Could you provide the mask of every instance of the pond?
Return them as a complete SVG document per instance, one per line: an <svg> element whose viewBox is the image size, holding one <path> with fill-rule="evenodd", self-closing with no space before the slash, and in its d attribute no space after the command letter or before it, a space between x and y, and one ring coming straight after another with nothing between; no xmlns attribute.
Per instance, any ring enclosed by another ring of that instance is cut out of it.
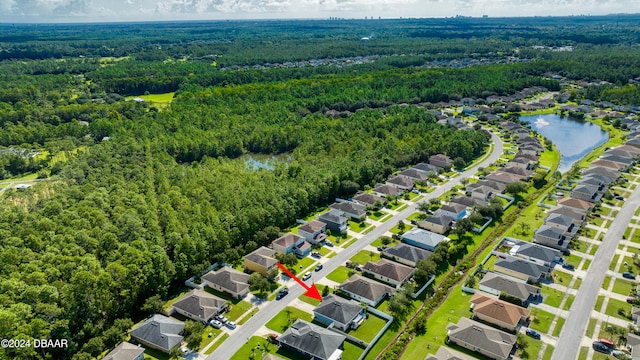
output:
<svg viewBox="0 0 640 360"><path fill-rule="evenodd" d="M244 160L247 169L252 170L261 170L259 169L274 170L276 162L290 163L293 159L292 155L288 153L284 153L276 155L261 154L253 153L248 153L241 156L240 159Z"/></svg>
<svg viewBox="0 0 640 360"><path fill-rule="evenodd" d="M552 141L561 155L561 159L558 169L561 173L569 170L573 164L581 159L595 148L605 143L608 139L608 133L602 130L599 126L587 121L571 119L554 114L544 114L546 115L521 116L520 120L532 125L532 128L545 137Z"/></svg>

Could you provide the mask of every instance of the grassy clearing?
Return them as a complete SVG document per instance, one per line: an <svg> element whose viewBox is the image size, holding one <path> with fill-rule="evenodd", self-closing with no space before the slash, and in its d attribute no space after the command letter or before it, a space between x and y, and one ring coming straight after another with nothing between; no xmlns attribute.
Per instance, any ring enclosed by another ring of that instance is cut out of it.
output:
<svg viewBox="0 0 640 360"><path fill-rule="evenodd" d="M618 312L620 309L626 313L630 313L632 306L625 302L610 298L605 312L606 315L613 316L625 320L631 320L620 314Z"/></svg>
<svg viewBox="0 0 640 360"><path fill-rule="evenodd" d="M326 277L327 279L338 283L342 283L350 277L350 272L354 271L344 266L340 266L337 268L328 275Z"/></svg>
<svg viewBox="0 0 640 360"><path fill-rule="evenodd" d="M368 318L358 329L349 331L348 334L362 340L366 342L370 342L381 329L382 329L386 322L386 320L372 314L368 314Z"/></svg>
<svg viewBox="0 0 640 360"><path fill-rule="evenodd" d="M370 261L372 262L376 262L381 259L380 258L380 253L373 251L362 250L355 255L349 260L353 262L360 264L364 264Z"/></svg>
<svg viewBox="0 0 640 360"><path fill-rule="evenodd" d="M173 101L175 92L168 92L170 93L157 94L153 94L134 96L129 96L125 98L128 102L129 101L135 98L142 98L146 102L157 107L162 108L166 107Z"/></svg>
<svg viewBox="0 0 640 360"><path fill-rule="evenodd" d="M349 220L348 223L348 227L351 231L359 233L363 231L364 231L369 224L364 221L358 222L354 222L356 221Z"/></svg>
<svg viewBox="0 0 640 360"><path fill-rule="evenodd" d="M571 307L575 299L575 296L570 294L569 294L563 306L562 307L563 310L569 310Z"/></svg>
<svg viewBox="0 0 640 360"><path fill-rule="evenodd" d="M287 307L282 311L280 312L268 322L267 322L266 326L267 328L281 333L285 331L290 325L294 323L296 319L304 320L310 322L312 321L312 315L301 310L293 307Z"/></svg>
<svg viewBox="0 0 640 360"><path fill-rule="evenodd" d="M630 294L632 287L634 287L632 282L621 279L615 279L612 291L619 294L626 296Z"/></svg>
<svg viewBox="0 0 640 360"><path fill-rule="evenodd" d="M552 336L557 337L558 337L564 325L566 320L564 318L560 317L558 317L556 324L553 331Z"/></svg>
<svg viewBox="0 0 640 360"><path fill-rule="evenodd" d="M543 310L537 308L532 310L532 317L533 319L531 323L530 327L543 333L548 333L551 323L554 319L554 315Z"/></svg>

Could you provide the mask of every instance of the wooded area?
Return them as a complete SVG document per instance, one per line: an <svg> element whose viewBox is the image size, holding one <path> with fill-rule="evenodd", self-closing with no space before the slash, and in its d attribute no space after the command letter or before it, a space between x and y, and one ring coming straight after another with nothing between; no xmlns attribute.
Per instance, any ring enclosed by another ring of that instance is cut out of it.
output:
<svg viewBox="0 0 640 360"><path fill-rule="evenodd" d="M277 237L281 231L318 208L382 180L399 168L426 160L431 155L441 152L468 162L484 154L490 137L483 131L462 131L435 123L435 117L417 104L512 93L533 85L559 90L558 82L541 76L552 71L574 79L611 82L588 88L577 96L638 105L639 89L627 81L640 76L640 51L625 45L638 42L637 31L629 31L632 21L624 16L610 34L590 37L604 18L572 23L578 30L561 31L543 20L546 31L529 21L500 32L508 20L431 20L391 21L383 27L360 21L339 23L326 21L254 23L181 23L155 24L2 26L0 76L0 176L7 178L33 172L49 180L24 191L5 191L0 209L0 333L6 338L70 338L68 349L0 349L0 358L87 359L118 343L132 324L145 316L144 302L156 294L164 298L215 261L232 261ZM254 70L232 67L324 57L384 56L377 61L345 66L267 67ZM425 68L424 62L446 59L473 59L487 57L495 64L457 68ZM162 109L146 102L126 101L124 96L177 91L171 105ZM288 160L271 162L273 169L251 169L242 154L285 155ZM553 52L529 48L533 45L575 45L573 52ZM382 39L363 46L358 39L373 32ZM522 62L501 65L499 60L520 53Z"/></svg>

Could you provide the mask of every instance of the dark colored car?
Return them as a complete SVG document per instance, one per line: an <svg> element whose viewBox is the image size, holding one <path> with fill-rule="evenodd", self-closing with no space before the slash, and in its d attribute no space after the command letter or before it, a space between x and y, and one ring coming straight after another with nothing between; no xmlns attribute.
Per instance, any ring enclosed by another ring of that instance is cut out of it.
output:
<svg viewBox="0 0 640 360"><path fill-rule="evenodd" d="M526 335L527 335L535 339L541 339L541 335L537 331L530 329L528 329L525 331Z"/></svg>
<svg viewBox="0 0 640 360"><path fill-rule="evenodd" d="M565 263L561 266L565 269L573 271L575 268L573 264Z"/></svg>
<svg viewBox="0 0 640 360"><path fill-rule="evenodd" d="M281 290L277 293L276 299L279 300L284 297L288 294L288 290L289 289L285 288Z"/></svg>
<svg viewBox="0 0 640 360"><path fill-rule="evenodd" d="M592 345L593 349L596 351L608 354L611 350L607 346L600 342L594 342Z"/></svg>
<svg viewBox="0 0 640 360"><path fill-rule="evenodd" d="M623 272L622 275L625 278L635 280L636 277L635 274L634 274L630 272Z"/></svg>
<svg viewBox="0 0 640 360"><path fill-rule="evenodd" d="M316 266L315 269L316 272L321 270L323 267L323 266L324 265L320 264Z"/></svg>

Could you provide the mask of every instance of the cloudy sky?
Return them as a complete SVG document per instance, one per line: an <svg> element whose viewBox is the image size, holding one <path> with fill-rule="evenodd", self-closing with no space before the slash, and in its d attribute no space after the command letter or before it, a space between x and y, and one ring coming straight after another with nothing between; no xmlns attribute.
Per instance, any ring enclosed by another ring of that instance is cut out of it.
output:
<svg viewBox="0 0 640 360"><path fill-rule="evenodd" d="M0 0L0 22L71 22L94 21L136 21L206 19L248 19L285 18L326 18L333 16L349 18L378 17L443 17L459 15L478 16L485 14L492 16L527 16L608 14L615 13L640 13L640 0Z"/></svg>

